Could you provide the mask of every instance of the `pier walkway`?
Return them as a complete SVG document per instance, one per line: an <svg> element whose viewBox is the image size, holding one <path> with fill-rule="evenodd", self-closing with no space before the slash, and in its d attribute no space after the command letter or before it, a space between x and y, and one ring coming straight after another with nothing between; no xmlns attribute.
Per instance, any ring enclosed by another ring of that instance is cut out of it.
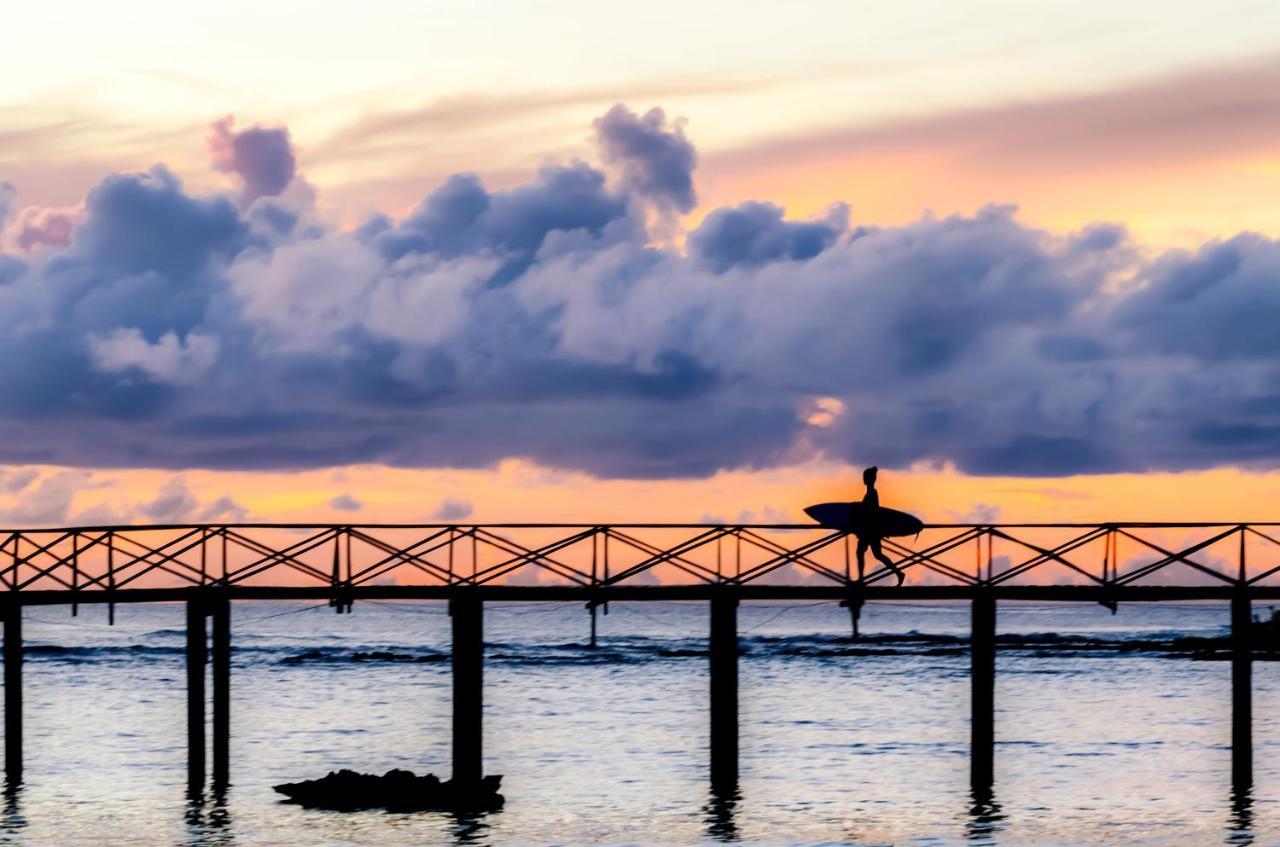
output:
<svg viewBox="0 0 1280 847"><path fill-rule="evenodd" d="M1231 604L1232 783L1241 788L1252 783L1251 602L1280 600L1280 523L1143 523L930 525L915 539L885 539L884 550L907 575L907 584L896 588L890 570L879 566L858 578L849 535L806 524L709 525L699 524L234 524L0 529L0 616L3 620L5 769L8 787L20 785L23 771L22 610L25 606L107 604L112 621L116 603L183 602L187 608L188 774L191 789L226 787L230 779L232 651L230 622L234 602L258 600L326 600L340 614L366 599L437 600L449 603L453 641L453 777L468 781L482 775L483 725L484 606L487 602L580 600L589 615L593 644L598 611L612 601L695 601L709 604L709 756L712 787L733 786L738 778L738 604L743 601L838 600L849 608L852 634L856 636L860 611L867 600L944 600L969 602L972 609L971 778L976 791L989 787L994 777L996 645L998 603L1021 600L1122 604L1136 602L1215 600Z"/></svg>

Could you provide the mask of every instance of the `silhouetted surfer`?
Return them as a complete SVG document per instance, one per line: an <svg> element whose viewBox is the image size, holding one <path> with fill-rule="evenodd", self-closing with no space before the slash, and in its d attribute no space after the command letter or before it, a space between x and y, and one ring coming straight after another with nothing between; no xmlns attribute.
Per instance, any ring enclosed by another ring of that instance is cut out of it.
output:
<svg viewBox="0 0 1280 847"><path fill-rule="evenodd" d="M878 494L875 488L878 471L876 466L864 469L863 476L866 492L861 502L864 510L863 514L868 519L860 521L855 518L850 521L855 528L854 532L858 539L857 552L859 579L862 580L865 570L865 553L869 548L876 559L893 571L897 578L897 584L902 585L906 576L884 553L881 548L882 535L879 529L879 522L874 517L880 508Z"/></svg>

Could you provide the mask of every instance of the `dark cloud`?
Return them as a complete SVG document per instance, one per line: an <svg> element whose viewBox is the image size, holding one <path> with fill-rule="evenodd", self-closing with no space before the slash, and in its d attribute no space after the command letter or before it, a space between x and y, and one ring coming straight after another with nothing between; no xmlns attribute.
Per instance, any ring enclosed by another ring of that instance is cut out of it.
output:
<svg viewBox="0 0 1280 847"><path fill-rule="evenodd" d="M276 196L284 192L295 176L297 167L296 156L287 129L256 126L240 131L233 130L234 118L227 116L213 123L210 128L208 147L215 168L220 171L236 174L243 187L243 200L247 204L261 197Z"/></svg>
<svg viewBox="0 0 1280 847"><path fill-rule="evenodd" d="M399 225L379 216L363 225L359 234L390 262L412 255L442 258L489 255L497 263L490 278L496 283L508 282L525 271L544 247L553 250L580 240L595 242L610 238L634 237L638 225L630 218L625 196L607 191L603 174L583 163L542 167L533 182L504 192L489 193L474 174L456 174L432 194Z"/></svg>
<svg viewBox="0 0 1280 847"><path fill-rule="evenodd" d="M614 109L596 125L618 180L587 163L547 164L528 184L492 191L474 174L452 176L405 219L375 218L352 233L325 228L294 193L240 208L224 197L193 196L165 169L111 176L91 193L69 243L0 261L0 463L181 468L301 468L372 462L403 466L477 467L515 456L606 476L671 477L773 465L818 456L890 466L946 461L969 473L1033 476L1240 464L1280 466L1280 244L1255 234L1148 257L1114 224L1060 235L1025 226L1008 206L889 227L850 227L843 207L813 222L788 220L780 207L762 201L710 212L683 249L656 246L644 209L681 210L692 201L692 147L662 116ZM135 511L148 517L244 513L233 501L194 505L180 478ZM45 513L65 512L56 486L42 495ZM466 518L455 502L443 520Z"/></svg>
<svg viewBox="0 0 1280 847"><path fill-rule="evenodd" d="M654 203L662 212L690 212L697 203L692 174L696 163L696 150L685 136L681 121L669 125L662 109L654 108L641 116L618 103L594 123L596 137L604 162L621 170L623 188Z"/></svg>
<svg viewBox="0 0 1280 847"><path fill-rule="evenodd" d="M774 204L762 202L748 202L738 206L714 211L688 236L689 256L702 261L713 271L722 272L734 266L754 266L782 260L803 261L814 257L830 246L848 230L848 207L842 206L832 209L826 220L806 222L789 221L784 218L785 210Z"/></svg>

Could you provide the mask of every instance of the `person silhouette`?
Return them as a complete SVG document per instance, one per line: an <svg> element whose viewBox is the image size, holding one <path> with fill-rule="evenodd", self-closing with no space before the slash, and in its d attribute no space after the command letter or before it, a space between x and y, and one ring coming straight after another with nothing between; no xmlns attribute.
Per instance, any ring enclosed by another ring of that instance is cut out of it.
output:
<svg viewBox="0 0 1280 847"><path fill-rule="evenodd" d="M905 580L905 575L882 550L881 545L882 537L879 531L879 523L875 515L879 507L879 498L875 487L878 471L876 465L863 470L863 481L866 487L866 491L862 500L862 520L856 520L856 513L852 522L855 527L854 532L858 539L857 554L859 581L863 580L865 572L865 554L869 548L874 557L896 575L897 585L901 586Z"/></svg>

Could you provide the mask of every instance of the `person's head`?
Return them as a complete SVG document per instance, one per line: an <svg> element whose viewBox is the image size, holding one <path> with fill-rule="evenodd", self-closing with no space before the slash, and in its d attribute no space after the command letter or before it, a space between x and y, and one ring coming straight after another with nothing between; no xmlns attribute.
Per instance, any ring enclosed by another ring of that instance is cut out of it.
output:
<svg viewBox="0 0 1280 847"><path fill-rule="evenodd" d="M876 481L878 470L876 466L867 467L863 472L863 481L866 486L874 485Z"/></svg>

